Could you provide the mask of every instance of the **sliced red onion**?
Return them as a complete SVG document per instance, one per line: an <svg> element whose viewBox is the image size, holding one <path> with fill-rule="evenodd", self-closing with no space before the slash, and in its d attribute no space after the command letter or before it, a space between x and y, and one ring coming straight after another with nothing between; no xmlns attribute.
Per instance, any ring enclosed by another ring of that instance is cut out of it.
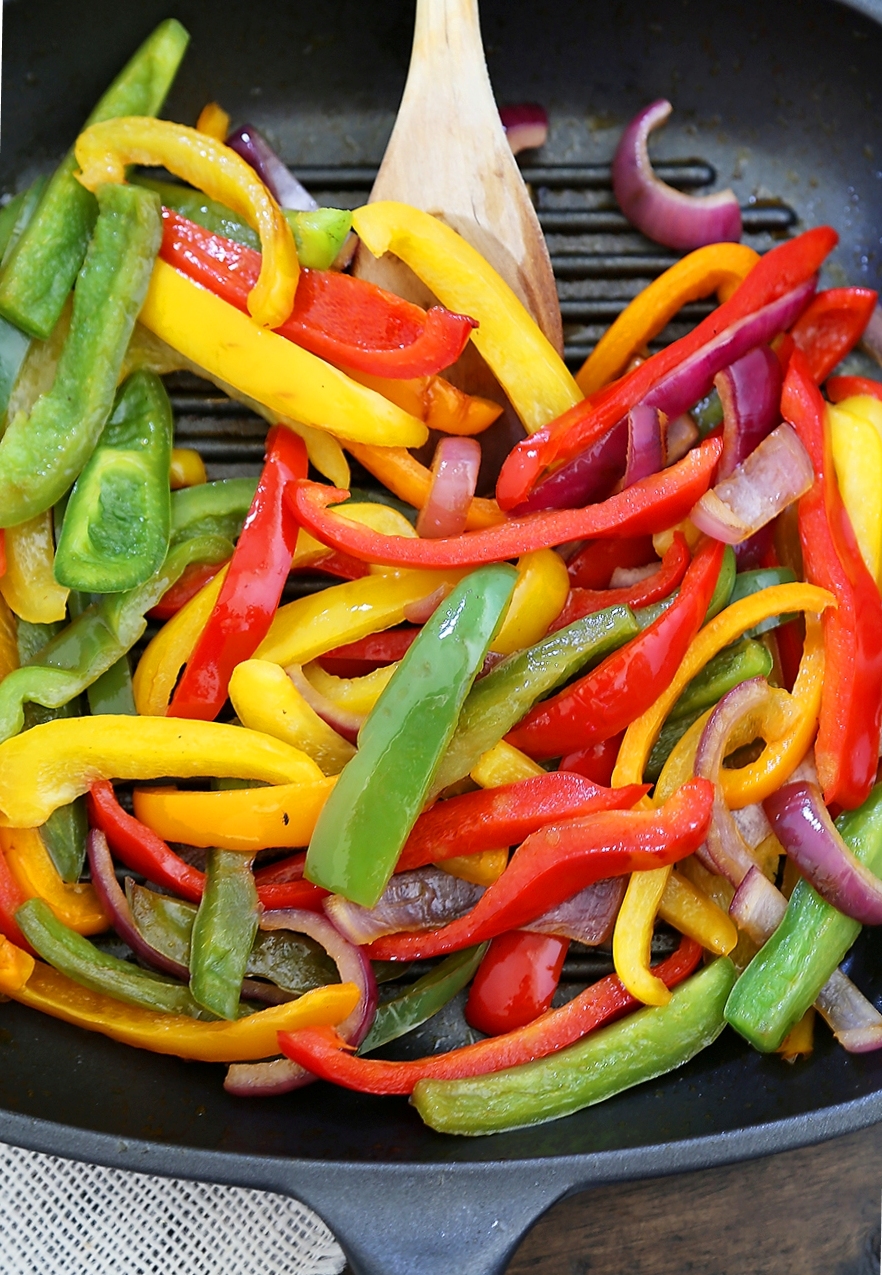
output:
<svg viewBox="0 0 882 1275"><path fill-rule="evenodd" d="M860 343L862 349L882 366L882 307L876 305L869 322L862 335Z"/></svg>
<svg viewBox="0 0 882 1275"><path fill-rule="evenodd" d="M612 180L615 197L628 220L652 240L671 248L688 250L716 242L739 241L742 233L741 213L735 194L729 190L699 197L687 195L665 184L654 174L649 158L647 145L649 134L667 120L672 110L671 102L661 99L642 110L626 128L618 145L612 165Z"/></svg>
<svg viewBox="0 0 882 1275"><path fill-rule="evenodd" d="M238 154L252 167L281 207L294 210L309 211L316 209L319 205L291 172L259 131L249 124L244 124L227 137L226 144Z"/></svg>
<svg viewBox="0 0 882 1275"><path fill-rule="evenodd" d="M609 589L630 588L656 574L659 568L659 561L657 560L643 566L631 568L623 567L616 567L609 579Z"/></svg>
<svg viewBox="0 0 882 1275"><path fill-rule="evenodd" d="M625 877L602 880L580 891L570 899L558 905L522 928L529 931L553 935L574 940L591 947L604 942L610 938L627 884Z"/></svg>
<svg viewBox="0 0 882 1275"><path fill-rule="evenodd" d="M526 149L536 149L545 144L548 132L548 117L544 107L535 103L521 103L500 108L499 114L512 152L516 155Z"/></svg>
<svg viewBox="0 0 882 1275"><path fill-rule="evenodd" d="M419 536L425 538L447 538L460 535L464 531L469 508L475 492L482 454L480 444L472 437L446 436L437 444L432 467L432 480L428 498L417 519L416 529Z"/></svg>
<svg viewBox="0 0 882 1275"><path fill-rule="evenodd" d="M661 418L658 409L644 404L636 404L629 413L627 420L628 437L625 472L621 488L626 489L638 481L658 472L663 468L664 459Z"/></svg>
<svg viewBox="0 0 882 1275"><path fill-rule="evenodd" d="M374 1017L378 1001L377 985L371 964L364 953L346 939L326 916L302 910L287 909L264 912L259 925L265 930L286 930L307 935L322 946L337 966L342 982L354 982L359 991L359 1001L350 1015L336 1029L347 1043L357 1047L366 1036ZM288 1092L311 1082L315 1077L286 1058L266 1062L234 1064L229 1067L224 1087L229 1092L239 1096L268 1096Z"/></svg>
<svg viewBox="0 0 882 1275"><path fill-rule="evenodd" d="M446 584L440 586L426 597L404 607L402 612L405 620L412 624L421 626L427 622L452 590L452 585Z"/></svg>
<svg viewBox="0 0 882 1275"><path fill-rule="evenodd" d="M737 924L758 946L762 946L781 923L787 908L787 901L775 885L768 880L757 866L753 865L746 874L737 889L729 909L730 916Z"/></svg>
<svg viewBox="0 0 882 1275"><path fill-rule="evenodd" d="M817 784L789 783L768 797L763 804L776 836L804 876L825 900L842 913L863 924L874 925L882 924L882 881L858 860L839 833L829 815Z"/></svg>
<svg viewBox="0 0 882 1275"><path fill-rule="evenodd" d="M395 874L375 907L367 908L349 901L338 895L330 895L324 902L325 911L339 930L353 943L361 945L388 934L405 931L425 931L435 929L467 914L475 905L484 892L484 888L456 877L440 868L431 865L417 869Z"/></svg>
<svg viewBox="0 0 882 1275"><path fill-rule="evenodd" d="M816 1007L830 1027L839 1043L849 1052L858 1053L869 1052L882 1048L882 1016L870 1002L841 970L837 969L819 994L815 1003Z"/></svg>
<svg viewBox="0 0 882 1275"><path fill-rule="evenodd" d="M739 544L733 546L736 563L737 571L750 570L760 567L774 544L775 522L770 522Z"/></svg>
<svg viewBox="0 0 882 1275"><path fill-rule="evenodd" d="M755 849L772 833L772 829L761 803L757 802L732 812L734 820L745 842L751 849Z"/></svg>
<svg viewBox="0 0 882 1275"><path fill-rule="evenodd" d="M689 515L693 523L708 535L725 543L736 544L742 542L766 525L813 485L814 471L806 449L791 426L785 423L774 430L738 467L732 474L703 495Z"/></svg>
<svg viewBox="0 0 882 1275"><path fill-rule="evenodd" d="M349 742L356 744L358 733L365 720L363 715L347 712L341 709L314 687L305 676L300 665L291 665L285 669L293 684L316 714L328 725Z"/></svg>
<svg viewBox="0 0 882 1275"><path fill-rule="evenodd" d="M664 439L665 453L665 466L671 465L683 458L700 439L700 432L692 416L687 412L679 415L666 426Z"/></svg>
<svg viewBox="0 0 882 1275"><path fill-rule="evenodd" d="M714 382L723 407L723 448L718 470L720 479L727 478L781 421L780 403L783 375L779 359L766 344L752 350L716 375Z"/></svg>
<svg viewBox="0 0 882 1275"><path fill-rule="evenodd" d="M623 475L627 456L628 436L627 419L623 419L600 439L538 483L528 498L511 511L511 517L553 509L576 508L604 499Z"/></svg>

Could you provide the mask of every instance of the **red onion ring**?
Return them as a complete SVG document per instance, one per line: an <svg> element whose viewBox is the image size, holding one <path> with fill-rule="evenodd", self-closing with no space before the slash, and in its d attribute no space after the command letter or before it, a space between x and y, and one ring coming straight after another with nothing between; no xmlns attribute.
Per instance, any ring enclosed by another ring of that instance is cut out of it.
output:
<svg viewBox="0 0 882 1275"><path fill-rule="evenodd" d="M642 403L634 406L628 414L627 423L628 438L625 473L622 482L622 488L626 489L638 481L658 472L664 467L664 457L661 418L658 409Z"/></svg>
<svg viewBox="0 0 882 1275"><path fill-rule="evenodd" d="M826 901L841 912L862 924L873 925L882 924L882 881L858 860L839 833L829 815L818 786L807 783L791 783L784 786L765 800L763 805L777 837L802 874Z"/></svg>
<svg viewBox="0 0 882 1275"><path fill-rule="evenodd" d="M300 665L290 665L285 670L295 687L313 710L323 721L350 743L356 744L358 733L365 720L364 716L342 710L314 687L305 676Z"/></svg>
<svg viewBox="0 0 882 1275"><path fill-rule="evenodd" d="M615 197L628 220L652 240L671 248L686 250L717 242L740 240L742 231L741 214L737 199L731 189L699 197L684 194L665 184L653 172L648 153L648 135L667 120L673 110L670 102L660 99L644 109L627 126L617 147L612 166L612 180Z"/></svg>
<svg viewBox="0 0 882 1275"><path fill-rule="evenodd" d="M336 1029L346 1042L357 1047L365 1037L373 1020L378 1002L377 986L370 961L360 949L349 942L325 916L301 910L288 909L264 912L259 925L265 930L283 929L305 934L320 944L336 964L342 981L355 983L360 993L356 1008ZM286 1058L267 1062L234 1064L229 1067L224 1086L227 1092L240 1096L270 1096L287 1092L312 1082L315 1077Z"/></svg>
<svg viewBox="0 0 882 1275"><path fill-rule="evenodd" d="M779 359L767 345L757 347L717 374L714 381L723 409L723 449L719 466L720 479L727 478L781 420L780 404L783 373Z"/></svg>
<svg viewBox="0 0 882 1275"><path fill-rule="evenodd" d="M538 483L528 498L509 512L514 516L554 509L581 507L601 500L610 494L623 474L627 457L628 435L626 417L589 447Z"/></svg>
<svg viewBox="0 0 882 1275"><path fill-rule="evenodd" d="M526 149L537 149L546 143L548 131L548 117L544 107L535 103L520 103L500 108L499 114L512 152L516 155Z"/></svg>
<svg viewBox="0 0 882 1275"><path fill-rule="evenodd" d="M403 609L403 617L411 624L421 626L427 622L452 590L452 585L444 584L422 599L407 605Z"/></svg>
<svg viewBox="0 0 882 1275"><path fill-rule="evenodd" d="M294 210L311 211L318 208L318 204L291 172L262 135L251 124L244 124L227 137L226 144L250 165L281 207Z"/></svg>
<svg viewBox="0 0 882 1275"><path fill-rule="evenodd" d="M819 994L815 1003L816 1007L830 1027L836 1039L848 1052L857 1053L871 1052L882 1047L882 1016L870 1002L841 970L837 969Z"/></svg>
<svg viewBox="0 0 882 1275"><path fill-rule="evenodd" d="M786 422L774 429L729 476L704 494L693 508L690 518L699 529L715 539L731 544L741 543L769 523L791 503L810 489L814 481L814 472L809 455L793 428Z"/></svg>
<svg viewBox="0 0 882 1275"><path fill-rule="evenodd" d="M446 436L437 444L432 466L432 480L428 498L418 517L416 525L417 534L424 538L448 538L458 536L464 531L469 508L475 492L482 453L480 444L472 437Z"/></svg>
<svg viewBox="0 0 882 1275"><path fill-rule="evenodd" d="M787 908L787 901L775 885L768 880L757 866L752 865L738 887L730 905L729 914L736 923L758 946L762 946L781 923Z"/></svg>
<svg viewBox="0 0 882 1275"><path fill-rule="evenodd" d="M558 905L522 928L528 931L552 935L577 941L588 946L595 946L606 941L610 938L627 884L625 877L601 880L580 891L570 899Z"/></svg>
<svg viewBox="0 0 882 1275"><path fill-rule="evenodd" d="M330 895L324 902L325 911L342 935L353 944L363 945L383 936L401 931L425 931L438 928L465 915L473 908L484 891L482 887L458 878L438 867L428 865L393 875L377 904L372 909L353 903L339 895Z"/></svg>

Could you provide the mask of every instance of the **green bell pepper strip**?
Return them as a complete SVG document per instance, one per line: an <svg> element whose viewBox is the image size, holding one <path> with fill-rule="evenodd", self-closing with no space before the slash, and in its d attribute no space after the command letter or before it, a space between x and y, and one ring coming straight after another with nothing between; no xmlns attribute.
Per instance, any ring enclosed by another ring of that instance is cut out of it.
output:
<svg viewBox="0 0 882 1275"><path fill-rule="evenodd" d="M93 452L112 408L119 374L137 315L146 293L161 234L158 199L151 193L128 185L107 184L98 190L99 218L75 289L71 325L59 362L52 389L38 399L29 415L17 412L0 443L0 524L8 526L23 522L50 507L65 493Z"/></svg>
<svg viewBox="0 0 882 1275"><path fill-rule="evenodd" d="M432 785L431 796L470 773L482 754L499 742L538 700L565 682L575 673L590 663L595 663L636 635L639 626L628 606L618 605L589 615L549 635L533 646L505 658L475 684L466 699L452 740L442 760Z"/></svg>
<svg viewBox="0 0 882 1275"><path fill-rule="evenodd" d="M31 338L19 328L0 316L0 418L6 413L12 392L31 344ZM46 183L46 179L41 177L0 211L0 271L30 220Z"/></svg>
<svg viewBox="0 0 882 1275"><path fill-rule="evenodd" d="M724 1028L723 1007L737 975L731 961L722 957L680 985L664 1007L648 1007L595 1032L563 1050L515 1068L460 1080L421 1080L415 1086L411 1100L426 1124L440 1132L473 1135L507 1131L566 1116L681 1066L713 1042Z"/></svg>
<svg viewBox="0 0 882 1275"><path fill-rule="evenodd" d="M726 1020L757 1049L766 1052L776 1050L818 995L856 939L862 926L826 902L805 879L800 879L796 885L780 925L750 963L726 1003ZM871 872L882 876L882 784L877 783L862 806L839 816L835 824L852 852Z"/></svg>
<svg viewBox="0 0 882 1275"><path fill-rule="evenodd" d="M490 944L484 943L448 956L433 969L397 996L378 1007L371 1028L357 1052L361 1055L369 1053L419 1027L441 1009L469 983Z"/></svg>
<svg viewBox="0 0 882 1275"><path fill-rule="evenodd" d="M57 635L27 664L9 674L0 684L0 742L17 734L25 723L24 705L29 702L51 709L58 709L67 704L91 685L137 642L147 627L145 615L180 576L191 562L222 561L229 556L229 542L215 537L198 537L176 546L169 554L162 568L145 584L125 594L109 595L99 603L92 604Z"/></svg>
<svg viewBox="0 0 882 1275"><path fill-rule="evenodd" d="M771 587L796 581L795 575L789 568L778 567L759 569L741 572L736 576L729 604L733 604L750 595ZM776 616L772 616L753 627L745 636L755 638L796 618L793 612Z"/></svg>
<svg viewBox="0 0 882 1275"><path fill-rule="evenodd" d="M112 411L96 447L77 480L69 498L56 553L54 570L57 581L72 589L101 594L132 589L148 580L160 567L168 550L170 531L170 500L169 471L174 427L171 406L163 384L155 374L144 370L133 373L120 388Z"/></svg>
<svg viewBox="0 0 882 1275"><path fill-rule="evenodd" d="M173 545L195 536L219 536L233 542L238 538L254 497L258 480L255 476L214 481L175 491L171 497L171 541Z"/></svg>
<svg viewBox="0 0 882 1275"><path fill-rule="evenodd" d="M757 677L766 677L772 672L773 660L768 649L760 642L744 638L720 652L692 679L672 708L652 749L643 775L647 782L656 782L669 755L680 739L699 716L715 704L730 690L744 681Z"/></svg>
<svg viewBox="0 0 882 1275"><path fill-rule="evenodd" d="M45 182L45 178L39 178L27 189L10 198L8 202L0 209L0 265L2 265L2 258L14 240L17 221L27 198L35 190L39 191Z"/></svg>
<svg viewBox="0 0 882 1275"><path fill-rule="evenodd" d="M31 221L11 253L0 278L0 314L32 336L46 340L55 325L84 260L96 217L96 198L80 184L75 175L79 166L71 149L49 181ZM103 95L86 122L86 126L115 117L134 115L155 115L161 107L184 54L189 37L180 23L173 19L162 22L137 51Z"/></svg>
<svg viewBox="0 0 882 1275"><path fill-rule="evenodd" d="M26 191L10 203L0 216L4 218L0 233L0 242L2 254L0 258L0 271L6 266L15 248L31 221L49 180L44 176L39 176ZM14 208L16 213L13 217L9 211Z"/></svg>
<svg viewBox="0 0 882 1275"><path fill-rule="evenodd" d="M347 763L320 815L307 854L305 874L310 881L365 906L373 908L388 883L406 839L424 805L440 763L454 733L462 707L511 598L518 575L512 567L500 563L474 572L461 581L425 624L361 728L357 755Z"/></svg>
<svg viewBox="0 0 882 1275"><path fill-rule="evenodd" d="M222 1019L233 1020L238 1017L240 995L250 953L257 930L260 910L250 856L235 851L212 849L207 854L205 888L192 926L190 950L190 990L195 1001Z"/></svg>
<svg viewBox="0 0 882 1275"><path fill-rule="evenodd" d="M32 898L20 906L16 913L16 920L34 950L52 966L78 983L95 991L105 993L120 1001L150 1009L204 1018L203 1012L193 999L185 985L173 982L101 950L85 938L58 921L47 904L42 899Z"/></svg>
<svg viewBox="0 0 882 1275"><path fill-rule="evenodd" d="M124 654L91 685L86 689L91 715L137 715L137 709L135 704L131 672L128 655Z"/></svg>

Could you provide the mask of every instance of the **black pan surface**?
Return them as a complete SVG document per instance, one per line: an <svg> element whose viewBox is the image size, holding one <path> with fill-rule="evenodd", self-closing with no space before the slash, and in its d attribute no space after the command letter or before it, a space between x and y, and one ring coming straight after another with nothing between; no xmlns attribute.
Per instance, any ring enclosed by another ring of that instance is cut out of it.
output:
<svg viewBox="0 0 882 1275"><path fill-rule="evenodd" d="M425 1129L403 1099L368 1099L323 1085L259 1104L224 1095L221 1069L136 1052L9 1004L0 1007L0 1139L129 1168L284 1189L314 1204L336 1230L354 1266L363 1271L498 1271L529 1221L566 1191L601 1181L699 1167L819 1140L882 1118L882 1056L847 1056L822 1034L811 1062L791 1067L749 1051L730 1031L684 1070L587 1111L539 1129L473 1140L443 1137ZM882 130L880 126L881 4L863 3L863 14L826 0L780 3L609 3L483 0L482 16L490 70L499 101L540 100L551 112L553 130L542 163L608 162L621 125L639 106L660 95L672 98L676 115L653 147L660 157L703 157L747 204L783 199L807 225L830 221L843 236L828 278L878 287L882 273ZM1 189L14 189L59 157L102 88L156 21L173 13L192 31L193 43L168 108L169 116L191 122L204 102L216 96L235 117L263 125L295 166L375 164L381 156L407 70L413 5L395 0L368 7L345 0L316 5L142 0L136 7L97 0L73 6L61 0L6 0ZM882 938L864 935L852 958L854 976L866 993L882 1004ZM601 235L581 250L609 252Z"/></svg>

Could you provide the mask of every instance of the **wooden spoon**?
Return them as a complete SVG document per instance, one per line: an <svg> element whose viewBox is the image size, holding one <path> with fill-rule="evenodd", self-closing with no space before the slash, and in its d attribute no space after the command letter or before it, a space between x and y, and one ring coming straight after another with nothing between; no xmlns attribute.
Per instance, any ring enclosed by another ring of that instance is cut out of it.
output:
<svg viewBox="0 0 882 1275"><path fill-rule="evenodd" d="M387 199L405 202L441 217L489 261L519 297L559 353L562 349L561 317L553 273L544 237L523 179L506 138L491 87L480 33L478 0L417 0L415 30L409 71L397 118L370 197L371 201ZM362 246L358 249L354 272L406 297L425 303L428 293L402 264L388 255L377 262Z"/></svg>

